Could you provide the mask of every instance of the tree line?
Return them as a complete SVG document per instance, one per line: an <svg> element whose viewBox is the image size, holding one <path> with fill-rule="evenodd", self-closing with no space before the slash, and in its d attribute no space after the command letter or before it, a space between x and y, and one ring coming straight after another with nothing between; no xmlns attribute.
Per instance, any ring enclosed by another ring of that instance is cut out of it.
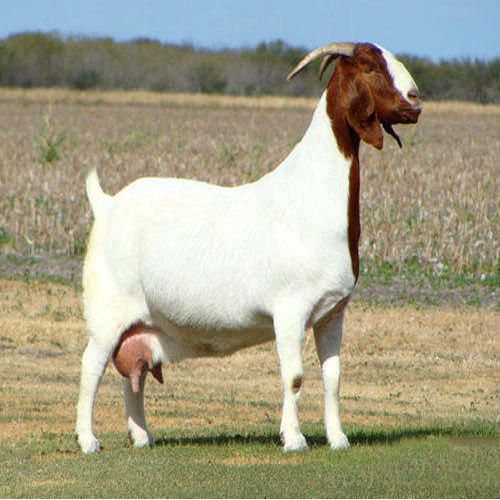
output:
<svg viewBox="0 0 500 500"><path fill-rule="evenodd" d="M23 33L0 40L0 86L19 87L61 87L79 89L144 89L156 91L218 93L238 95L277 95L316 96L320 90L317 78L318 62L312 69L290 83L285 78L288 72L308 51L302 47L293 47L280 40L260 44L254 48L215 51L200 49L188 44L174 45L144 38L119 43L110 38L64 37L57 34L35 33ZM416 80L424 98L432 100L464 100L484 103L500 101L500 57L487 61L467 59L443 60L437 63L425 58L402 54L398 56Z"/></svg>

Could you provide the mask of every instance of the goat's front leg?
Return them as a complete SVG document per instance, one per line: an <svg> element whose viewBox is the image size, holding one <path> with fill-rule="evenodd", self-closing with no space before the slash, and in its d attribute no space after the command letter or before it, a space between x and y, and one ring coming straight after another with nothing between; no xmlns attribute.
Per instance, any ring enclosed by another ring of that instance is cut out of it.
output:
<svg viewBox="0 0 500 500"><path fill-rule="evenodd" d="M342 335L343 313L341 313L325 323L314 327L314 332L317 350L322 369L324 387L325 421L326 432L328 441L332 449L344 449L349 447L348 439L342 430L339 412L340 357L339 358Z"/></svg>
<svg viewBox="0 0 500 500"><path fill-rule="evenodd" d="M152 434L148 430L145 417L144 406L144 389L147 373L146 369L141 375L139 381L139 391L136 393L133 392L130 378L125 378L123 383L124 385L124 396L127 422L130 437L134 445L138 447L150 446L155 442Z"/></svg>
<svg viewBox="0 0 500 500"><path fill-rule="evenodd" d="M297 412L297 403L303 383L303 371L301 355L301 351L304 334L304 327L299 319L291 317L285 312L280 315L275 315L274 322L277 349L280 365L283 388L283 405L280 435L284 445L284 452L307 449L306 440L300 430Z"/></svg>

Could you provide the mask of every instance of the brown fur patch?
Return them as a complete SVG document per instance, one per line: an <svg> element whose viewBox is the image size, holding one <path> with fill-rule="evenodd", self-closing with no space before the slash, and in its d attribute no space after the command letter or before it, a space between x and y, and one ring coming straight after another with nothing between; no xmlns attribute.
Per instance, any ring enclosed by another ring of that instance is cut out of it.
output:
<svg viewBox="0 0 500 500"><path fill-rule="evenodd" d="M407 102L395 87L380 49L370 44L357 44L353 57L341 56L327 85L327 111L338 146L345 157L352 160L349 179L348 224L348 241L353 273L357 281L359 273L359 257L358 248L361 229L359 204L360 182L359 145L361 140L379 149L383 147L382 123L386 129L393 123L415 123L421 110Z"/></svg>
<svg viewBox="0 0 500 500"><path fill-rule="evenodd" d="M301 376L296 376L292 381L292 390L294 393L298 393L301 389L303 384L303 377Z"/></svg>

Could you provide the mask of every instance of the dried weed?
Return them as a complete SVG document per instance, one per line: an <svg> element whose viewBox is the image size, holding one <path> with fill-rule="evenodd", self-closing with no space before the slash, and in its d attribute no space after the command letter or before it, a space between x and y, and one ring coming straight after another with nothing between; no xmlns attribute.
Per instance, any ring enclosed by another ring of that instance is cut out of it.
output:
<svg viewBox="0 0 500 500"><path fill-rule="evenodd" d="M136 178L149 175L193 178L229 186L254 180L274 168L287 154L304 132L310 119L314 100L276 97L257 98L137 92L84 92L48 89L1 89L0 94L0 112L10 118L0 126L0 250L34 254L42 252L80 254L84 252L91 223L90 211L84 193L83 173L86 167L99 166L105 190L114 193ZM427 103L420 122L417 126L399 128L405 146L401 152L388 136L382 153L367 147L362 150L362 255L369 264L380 265L386 261L400 267L413 258L439 273L469 271L477 275L493 273L499 256L498 237L498 193L497 159L500 155L500 106L459 103ZM47 109L51 111L51 125L54 135L64 130L65 140L57 149L64 161L40 165L34 142Z"/></svg>

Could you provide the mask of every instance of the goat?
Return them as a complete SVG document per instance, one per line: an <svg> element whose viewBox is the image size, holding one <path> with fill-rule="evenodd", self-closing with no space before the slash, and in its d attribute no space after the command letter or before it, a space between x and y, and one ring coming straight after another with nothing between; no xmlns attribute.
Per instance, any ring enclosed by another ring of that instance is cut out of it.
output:
<svg viewBox="0 0 500 500"><path fill-rule="evenodd" d="M76 428L79 443L85 454L101 449L92 427L93 407L100 380L111 358L124 378L124 394L128 426L133 443L139 447L154 443L144 416L143 390L148 369L162 383L161 364L189 357L223 356L240 349L275 339L281 372L283 403L280 433L285 452L304 449L308 446L299 426L297 404L303 383L301 349L306 329L312 326L324 383L325 424L328 441L332 449L348 448L348 440L342 430L339 413L340 350L344 312L359 275L358 243L360 235L359 206L359 146L361 140L381 150L383 143L382 127L402 145L392 125L398 123L416 123L421 110L418 88L405 67L387 49L368 43L334 43L310 52L287 77L291 79L315 59L322 57L321 75L335 58L339 58L304 137L276 169L251 184L228 188L191 180L158 178L139 178L112 197L104 193L94 170L86 177L87 192L95 220L90 236L83 274L84 312L90 339L82 357L81 379Z"/></svg>

